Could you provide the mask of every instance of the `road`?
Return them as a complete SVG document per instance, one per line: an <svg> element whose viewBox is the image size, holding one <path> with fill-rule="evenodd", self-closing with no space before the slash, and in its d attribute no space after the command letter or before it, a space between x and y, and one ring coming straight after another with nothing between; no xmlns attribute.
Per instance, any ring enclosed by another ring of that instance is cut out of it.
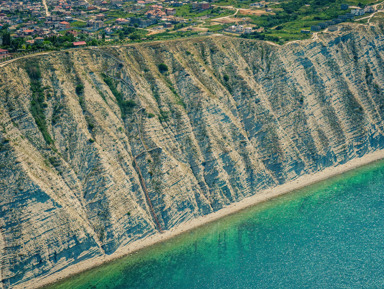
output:
<svg viewBox="0 0 384 289"><path fill-rule="evenodd" d="M50 16L50 13L47 5L46 0L42 0L42 2L45 8L46 14L46 16Z"/></svg>

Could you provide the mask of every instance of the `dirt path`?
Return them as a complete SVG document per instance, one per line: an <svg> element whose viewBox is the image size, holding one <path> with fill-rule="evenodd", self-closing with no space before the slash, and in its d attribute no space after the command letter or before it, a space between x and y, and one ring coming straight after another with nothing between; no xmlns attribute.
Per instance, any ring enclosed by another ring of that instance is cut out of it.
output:
<svg viewBox="0 0 384 289"><path fill-rule="evenodd" d="M212 21L216 21L224 19L233 17L237 15L240 9L231 7L232 6L216 6L215 4L215 8L216 7L227 9L236 9L236 12L234 14L222 17L210 19Z"/></svg>
<svg viewBox="0 0 384 289"><path fill-rule="evenodd" d="M49 52L41 52L39 53L31 54L16 58L0 63L0 67L3 67L17 60L21 59L34 57L40 55L45 55L51 53Z"/></svg>

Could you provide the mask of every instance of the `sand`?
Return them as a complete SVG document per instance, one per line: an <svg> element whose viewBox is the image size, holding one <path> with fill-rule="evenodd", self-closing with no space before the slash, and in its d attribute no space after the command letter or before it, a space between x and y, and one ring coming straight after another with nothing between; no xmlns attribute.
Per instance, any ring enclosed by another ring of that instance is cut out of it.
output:
<svg viewBox="0 0 384 289"><path fill-rule="evenodd" d="M51 275L35 279L16 286L13 288L38 288L61 280L68 277L101 265L111 261L128 255L134 252L157 243L162 242L193 229L221 218L282 195L328 179L346 172L382 159L384 159L384 150L381 150L350 161L348 163L334 167L327 168L320 172L310 175L302 176L295 180L279 186L256 193L256 195L246 198L241 201L228 206L216 212L190 221L168 231L166 231L161 234L156 234L141 240L136 241L108 256L99 257L83 261L77 264L71 266Z"/></svg>

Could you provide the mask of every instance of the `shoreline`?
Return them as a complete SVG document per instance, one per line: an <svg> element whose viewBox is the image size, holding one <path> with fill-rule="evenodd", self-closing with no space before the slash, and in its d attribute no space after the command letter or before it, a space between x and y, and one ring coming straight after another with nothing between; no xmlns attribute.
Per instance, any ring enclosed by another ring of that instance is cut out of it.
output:
<svg viewBox="0 0 384 289"><path fill-rule="evenodd" d="M263 190L258 192L254 195L232 204L218 211L186 222L161 234L157 233L141 240L138 240L126 246L119 249L111 255L92 258L73 265L51 275L30 280L21 284L14 286L14 288L26 288L35 289L44 287L62 281L67 278L106 264L114 260L122 258L143 249L165 241L177 236L222 218L233 214L288 193L304 188L337 176L352 170L371 164L384 159L384 149L365 155L360 158L356 158L344 164L336 166L329 167L319 172L302 176L297 179L270 189Z"/></svg>

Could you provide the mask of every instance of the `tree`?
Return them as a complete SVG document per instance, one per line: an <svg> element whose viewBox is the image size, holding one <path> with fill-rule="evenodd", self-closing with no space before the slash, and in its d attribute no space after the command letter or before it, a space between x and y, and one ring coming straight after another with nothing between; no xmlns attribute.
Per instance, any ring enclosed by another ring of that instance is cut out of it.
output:
<svg viewBox="0 0 384 289"><path fill-rule="evenodd" d="M141 38L139 34L135 33L132 33L129 37L132 41L139 40Z"/></svg>
<svg viewBox="0 0 384 289"><path fill-rule="evenodd" d="M123 31L119 31L119 39L122 40L125 38L124 32Z"/></svg>
<svg viewBox="0 0 384 289"><path fill-rule="evenodd" d="M5 32L2 37L4 47L5 46L10 46L11 44L11 37L9 32Z"/></svg>

